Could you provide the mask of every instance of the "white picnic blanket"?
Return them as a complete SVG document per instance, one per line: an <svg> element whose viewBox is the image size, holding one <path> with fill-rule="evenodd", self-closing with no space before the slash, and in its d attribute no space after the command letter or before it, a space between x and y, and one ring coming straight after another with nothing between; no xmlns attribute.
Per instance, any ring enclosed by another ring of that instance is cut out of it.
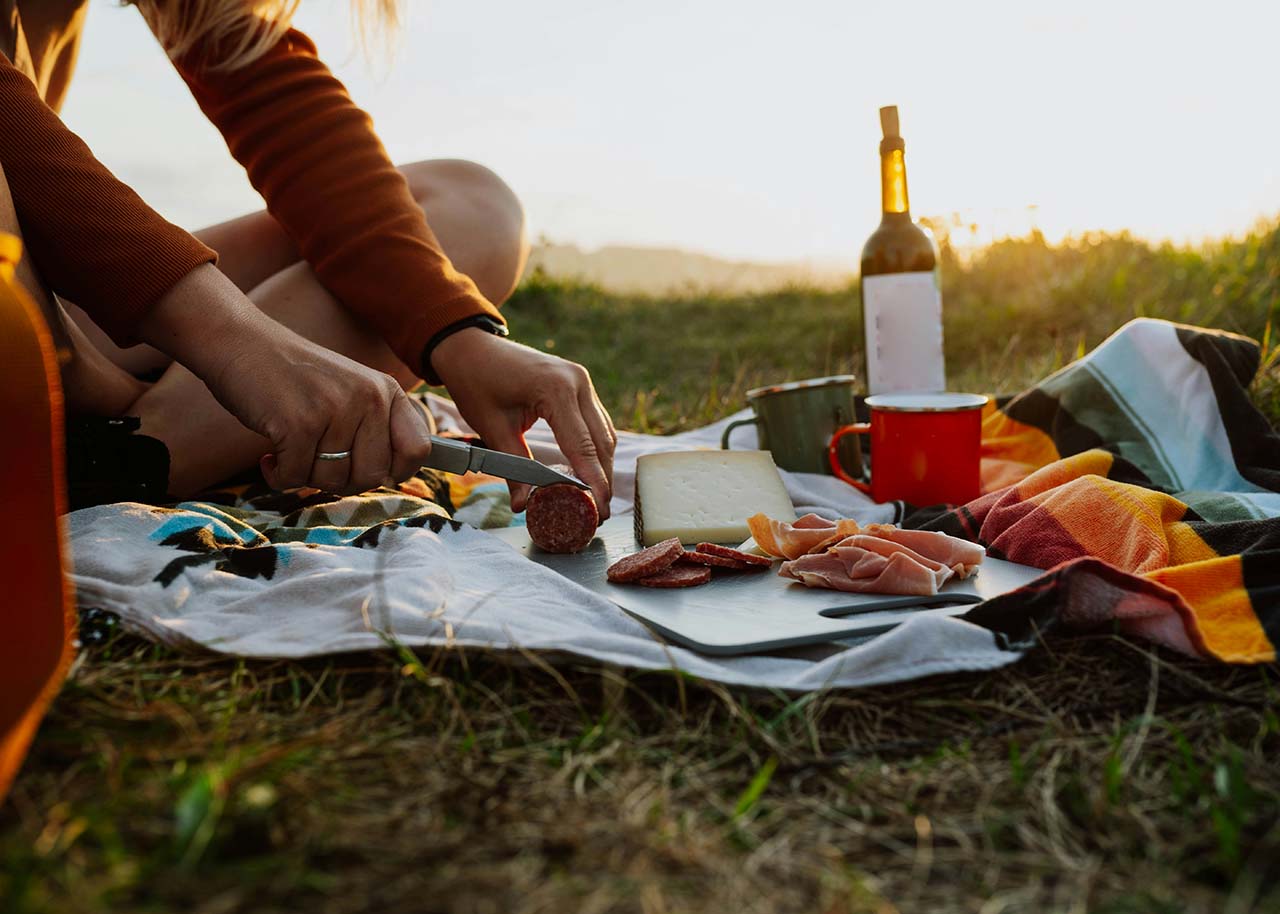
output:
<svg viewBox="0 0 1280 914"><path fill-rule="evenodd" d="M864 643L737 658L708 657L666 643L611 602L526 559L488 532L448 522L438 508L427 504L406 518L402 496L366 495L324 505L322 524L312 518L240 512L194 501L170 509L124 503L85 509L68 516L78 603L118 613L127 629L165 644L251 657L302 657L385 647L394 642L413 648L560 652L631 668L672 669L719 682L797 690L879 684L962 670L992 669L1016 661L1022 654L1000 648L990 631L956 618L919 617ZM875 521L895 520L892 505L875 505L857 491L827 476L783 473L797 510ZM616 460L614 514L630 511L636 459L641 453L716 446L726 421L670 438L622 433ZM549 428L540 423L528 435L536 457L563 463ZM435 397L431 404L446 424L457 419L449 402ZM753 446L751 428L735 432L736 447Z"/></svg>

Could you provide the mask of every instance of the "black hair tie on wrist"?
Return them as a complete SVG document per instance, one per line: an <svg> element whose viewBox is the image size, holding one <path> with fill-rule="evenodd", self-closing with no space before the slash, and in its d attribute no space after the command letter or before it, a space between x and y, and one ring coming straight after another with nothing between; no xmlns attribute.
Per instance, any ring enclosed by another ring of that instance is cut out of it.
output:
<svg viewBox="0 0 1280 914"><path fill-rule="evenodd" d="M500 321L488 315L479 314L467 317L446 326L431 337L424 347L421 358L421 376L430 386L442 386L442 381L431 365L431 357L435 348L448 337L462 330L474 327L499 336L505 337L509 335L508 327Z"/></svg>

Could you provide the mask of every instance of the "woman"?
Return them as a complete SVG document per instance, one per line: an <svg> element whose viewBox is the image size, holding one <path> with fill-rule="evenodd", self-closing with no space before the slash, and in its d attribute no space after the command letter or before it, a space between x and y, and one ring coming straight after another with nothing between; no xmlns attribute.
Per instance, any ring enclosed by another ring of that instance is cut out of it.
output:
<svg viewBox="0 0 1280 914"><path fill-rule="evenodd" d="M21 235L28 253L17 276L62 326L72 357L63 374L70 412L139 416L143 433L162 441L170 453L169 493L183 497L260 462L268 482L277 487L308 485L335 492L357 492L410 475L429 453L428 423L402 391L423 379L446 385L463 416L491 447L527 455L523 433L539 417L547 419L570 462L607 517L615 433L583 367L511 342L496 306L512 292L525 258L522 210L510 190L489 171L465 162L427 162L395 169L368 122L316 55L314 45L287 23L297 0L133 0L189 88L267 203L267 210L191 235L166 222L109 173L55 114L68 89L88 0L0 0L0 230ZM512 485L513 508L522 511L528 491ZM384 14L394 17L395 0L379 0Z"/></svg>

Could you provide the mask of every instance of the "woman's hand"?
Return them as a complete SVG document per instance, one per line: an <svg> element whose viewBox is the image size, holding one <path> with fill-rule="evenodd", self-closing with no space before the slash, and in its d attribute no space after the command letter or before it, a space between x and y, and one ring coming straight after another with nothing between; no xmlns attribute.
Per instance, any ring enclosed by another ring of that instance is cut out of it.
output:
<svg viewBox="0 0 1280 914"><path fill-rule="evenodd" d="M546 419L577 477L590 486L602 520L609 516L614 454L617 438L612 421L596 395L589 374L581 365L538 351L476 328L456 332L438 344L431 356L432 367L446 386L465 420L491 448L522 456L531 456L523 434L539 418ZM514 482L510 484L513 510L524 511L530 487Z"/></svg>
<svg viewBox="0 0 1280 914"><path fill-rule="evenodd" d="M309 341L277 324L284 333L264 334L229 360L215 378L204 380L212 393L242 424L271 441L273 452L263 457L261 468L268 482L276 489L307 485L330 492L354 494L409 478L424 462L431 449L427 422L393 378ZM319 459L319 453L351 453L344 459Z"/></svg>
<svg viewBox="0 0 1280 914"><path fill-rule="evenodd" d="M262 468L269 484L277 488L308 485L334 493L355 493L409 477L422 464L430 450L429 428L421 412L411 403L394 379L305 339L262 313L216 268L207 266L195 269L175 285L146 316L141 327L141 338L175 358L204 382L218 402L249 429L268 439L272 453L263 458ZM320 461L317 454L347 452L350 458Z"/></svg>

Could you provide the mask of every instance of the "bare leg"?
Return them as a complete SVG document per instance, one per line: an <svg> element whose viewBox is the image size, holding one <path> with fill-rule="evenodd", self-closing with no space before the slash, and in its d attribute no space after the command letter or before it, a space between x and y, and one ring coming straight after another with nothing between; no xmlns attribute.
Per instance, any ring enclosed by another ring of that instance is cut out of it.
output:
<svg viewBox="0 0 1280 914"><path fill-rule="evenodd" d="M268 315L318 343L394 376L406 388L419 381L372 330L365 327L323 288L308 265L299 262L268 273L292 252L282 244L272 247L273 239L258 217L252 216L208 230L206 242L224 237L223 246L234 251L226 260L227 273L241 283L266 273L266 278L248 292L251 299ZM142 431L165 442L172 456L170 492L181 498L255 464L269 446L265 440L244 428L214 400L201 381L180 365L173 364L127 411L143 419ZM415 183L416 165L405 169L415 190L433 188L424 201L433 227L448 255L459 269L469 274L490 298L504 300L516 284L526 252L522 211L505 185L497 184L510 198L504 199L491 184L486 190L476 172L473 187L446 181ZM236 248L234 227L248 231L256 241L242 251ZM432 178L439 176L432 162L420 166ZM455 171L479 168L475 166L445 163Z"/></svg>
<svg viewBox="0 0 1280 914"><path fill-rule="evenodd" d="M462 160L432 160L399 167L448 257L457 269L471 277L485 296L499 306L514 291L528 255L523 210L517 197L497 175L482 166ZM302 261L291 239L267 212L260 211L198 231L196 236L219 253L219 268L244 292L251 293L275 275ZM81 310L69 304L69 312L95 346L128 371L140 374L166 366L170 360L162 353L144 345L121 349Z"/></svg>

